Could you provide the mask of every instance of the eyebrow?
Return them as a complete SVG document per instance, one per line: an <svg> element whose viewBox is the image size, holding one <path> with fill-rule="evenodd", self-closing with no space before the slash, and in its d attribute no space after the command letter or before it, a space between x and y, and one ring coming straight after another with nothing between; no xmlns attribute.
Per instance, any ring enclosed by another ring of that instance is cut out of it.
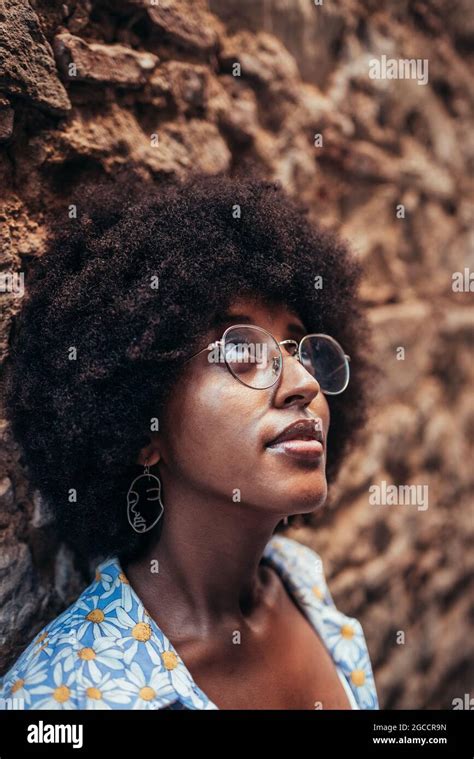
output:
<svg viewBox="0 0 474 759"><path fill-rule="evenodd" d="M246 314L225 314L224 315L216 317L213 322L213 327L218 327L229 326L233 323L243 323L252 324L253 322ZM296 334L304 336L306 334L306 330L304 326L295 322L289 322L286 327L287 331Z"/></svg>

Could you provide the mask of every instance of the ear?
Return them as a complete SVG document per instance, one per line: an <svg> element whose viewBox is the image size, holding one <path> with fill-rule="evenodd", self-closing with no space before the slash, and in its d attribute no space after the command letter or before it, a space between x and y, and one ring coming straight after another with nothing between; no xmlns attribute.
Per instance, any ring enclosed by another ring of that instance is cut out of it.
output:
<svg viewBox="0 0 474 759"><path fill-rule="evenodd" d="M159 450L159 443L157 435L151 438L147 436L148 442L141 448L135 463L143 466L147 463L150 467L160 461L161 457Z"/></svg>

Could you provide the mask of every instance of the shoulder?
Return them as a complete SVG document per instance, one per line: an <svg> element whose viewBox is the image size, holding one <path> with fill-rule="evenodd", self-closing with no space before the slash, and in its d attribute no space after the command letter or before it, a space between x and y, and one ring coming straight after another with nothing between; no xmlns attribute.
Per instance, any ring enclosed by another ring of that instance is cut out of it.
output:
<svg viewBox="0 0 474 759"><path fill-rule="evenodd" d="M68 695L73 695L75 689L71 687L75 678L74 667L68 665L68 658L74 650L74 629L72 621L76 608L77 601L57 617L42 628L0 680L0 696L2 708L28 709L33 708L52 708Z"/></svg>
<svg viewBox="0 0 474 759"><path fill-rule="evenodd" d="M100 663L105 663L108 669L115 677L123 675L123 650L121 644L123 633L116 612L118 607L124 604L124 595L121 590L118 573L114 574L115 561L110 559L99 565L94 580L67 609L42 628L0 680L0 708L35 709L81 709L101 679Z"/></svg>
<svg viewBox="0 0 474 759"><path fill-rule="evenodd" d="M0 709L146 709L179 708L180 701L188 708L210 708L195 690L184 664L162 632L150 616L124 574L117 557L110 557L97 566L95 579L67 609L42 629L0 681Z"/></svg>

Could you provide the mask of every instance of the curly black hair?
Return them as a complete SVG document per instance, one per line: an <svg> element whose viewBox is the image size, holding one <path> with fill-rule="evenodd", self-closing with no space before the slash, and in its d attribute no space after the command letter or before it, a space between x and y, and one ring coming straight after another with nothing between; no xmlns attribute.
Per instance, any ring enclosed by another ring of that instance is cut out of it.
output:
<svg viewBox="0 0 474 759"><path fill-rule="evenodd" d="M202 346L202 339L213 321L237 296L256 294L292 308L310 331L327 333L336 338L351 356L351 381L343 395L329 397L331 424L328 440L327 481L333 480L354 434L367 417L367 382L370 364L370 330L357 294L362 268L343 241L311 224L305 210L276 183L256 178L234 179L221 175L193 176L176 185L120 180L76 188L77 216L54 223L46 250L28 271L25 299L11 331L5 384L6 412L15 438L20 444L30 480L52 510L60 537L85 557L140 554L144 538L130 528L124 506L139 450L146 442L151 418L157 417L187 358ZM322 277L322 288L315 288L315 277ZM70 502L70 489L76 490L77 500Z"/></svg>

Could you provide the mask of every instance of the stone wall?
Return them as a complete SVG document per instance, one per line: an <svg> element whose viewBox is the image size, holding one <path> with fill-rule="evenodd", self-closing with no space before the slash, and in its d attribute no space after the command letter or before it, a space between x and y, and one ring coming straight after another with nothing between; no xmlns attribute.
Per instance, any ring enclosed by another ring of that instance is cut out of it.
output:
<svg viewBox="0 0 474 759"><path fill-rule="evenodd" d="M362 295L370 311L380 363L385 372L365 440L348 461L334 490L333 504L313 528L292 529L291 534L321 552L337 606L362 620L373 662L382 708L452 708L452 699L469 693L473 678L473 451L468 445L474 431L473 293L453 291L452 274L474 266L472 183L474 161L472 47L474 22L469 0L397 0L325 0L319 5L309 0L183 0L0 0L0 173L2 270L27 271L30 262L43 251L50 216L65 213L80 179L110 175L128 165L159 182L197 168L207 172L255 167L263 176L277 178L308 205L314 220L341 231L367 266ZM48 620L70 603L90 579L89 569L58 544L40 496L28 486L18 449L3 424L0 481L0 673ZM422 86L413 79L371 79L370 60L382 56L429 61L429 82ZM396 485L428 485L430 506L369 504L369 486L383 482ZM0 294L4 309L0 347L5 356L10 319L20 304L18 295Z"/></svg>

